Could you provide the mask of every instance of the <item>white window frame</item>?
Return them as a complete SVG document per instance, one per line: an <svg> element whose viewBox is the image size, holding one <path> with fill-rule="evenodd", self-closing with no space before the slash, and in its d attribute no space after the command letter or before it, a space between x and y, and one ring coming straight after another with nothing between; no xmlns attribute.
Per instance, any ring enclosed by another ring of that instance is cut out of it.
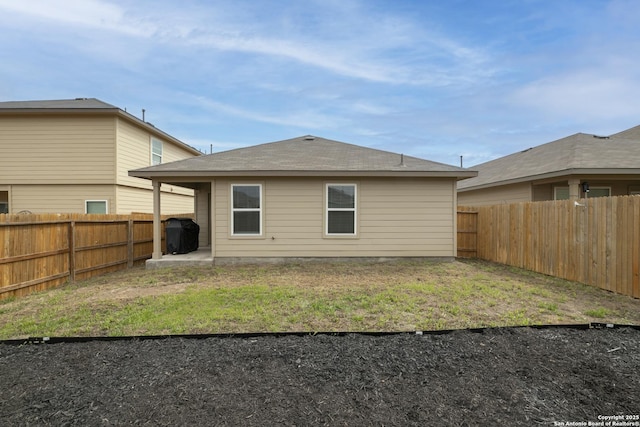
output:
<svg viewBox="0 0 640 427"><path fill-rule="evenodd" d="M151 137L150 146L150 162L152 166L162 164L163 160L163 151L164 145L163 141L154 137ZM155 148L156 143L160 144L159 145L159 154Z"/></svg>
<svg viewBox="0 0 640 427"><path fill-rule="evenodd" d="M325 217L324 234L328 237L354 237L358 235L358 184L353 182L347 183L332 182L325 184ZM334 186L352 186L354 189L354 204L353 208L329 208L329 188ZM329 212L338 212L340 211L348 211L353 212L353 222L354 220L353 229L354 229L353 233L329 233Z"/></svg>
<svg viewBox="0 0 640 427"><path fill-rule="evenodd" d="M99 202L104 203L105 209L105 214L108 214L109 212L108 201L106 200L85 200L85 214L88 214L88 204L93 202L94 203Z"/></svg>
<svg viewBox="0 0 640 427"><path fill-rule="evenodd" d="M260 183L233 183L230 188L230 226L231 224L230 233L232 237L263 237L263 214L264 200L263 185ZM234 187L245 187L247 186L257 186L259 189L259 194L260 204L259 208L234 208ZM259 212L259 233L234 233L235 227L234 221L235 212Z"/></svg>
<svg viewBox="0 0 640 427"><path fill-rule="evenodd" d="M568 186L555 186L554 189L554 200L566 200L570 199L570 187ZM557 193L558 189L566 189L569 195L567 198L568 199L558 199Z"/></svg>

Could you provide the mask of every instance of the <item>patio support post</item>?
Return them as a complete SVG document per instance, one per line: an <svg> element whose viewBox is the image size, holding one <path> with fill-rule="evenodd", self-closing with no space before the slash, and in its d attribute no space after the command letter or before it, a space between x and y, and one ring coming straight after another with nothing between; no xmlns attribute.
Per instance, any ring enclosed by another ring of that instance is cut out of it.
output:
<svg viewBox="0 0 640 427"><path fill-rule="evenodd" d="M580 179L569 179L568 183L569 185L569 199L572 200L578 200L580 197Z"/></svg>
<svg viewBox="0 0 640 427"><path fill-rule="evenodd" d="M209 221L210 227L209 234L210 232L210 239L211 255L212 259L215 259L215 230L216 226L215 211L215 185L216 183L214 179L210 183L210 205L209 209L210 215Z"/></svg>
<svg viewBox="0 0 640 427"><path fill-rule="evenodd" d="M161 227L161 217L160 190L161 182L157 180L152 180L153 188L153 248L152 259L162 259L162 250Z"/></svg>

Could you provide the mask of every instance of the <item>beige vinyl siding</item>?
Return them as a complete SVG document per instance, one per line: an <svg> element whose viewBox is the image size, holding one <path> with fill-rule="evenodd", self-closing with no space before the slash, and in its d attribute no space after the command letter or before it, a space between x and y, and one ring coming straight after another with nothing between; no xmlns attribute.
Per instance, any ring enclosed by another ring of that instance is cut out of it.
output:
<svg viewBox="0 0 640 427"><path fill-rule="evenodd" d="M144 167L151 166L151 135L145 130L132 124L122 119L117 119L117 154L118 158L117 173L117 184L152 190L152 183L150 180L128 176L128 171ZM162 162L166 163L177 160L189 158L194 156L186 150L158 137L155 137L163 142L163 149ZM173 186L173 193L177 193L187 195L193 195L193 191L189 189L181 187ZM170 191L169 187L163 184L163 190Z"/></svg>
<svg viewBox="0 0 640 427"><path fill-rule="evenodd" d="M111 185L13 185L11 193L12 204L10 205L11 213L17 213L23 211L29 211L33 213L85 213L85 200L106 200L109 211L108 213L116 213L115 209L115 186Z"/></svg>
<svg viewBox="0 0 640 427"><path fill-rule="evenodd" d="M533 197L532 201L540 201L553 200L554 193L554 189L552 184L544 184L540 185L533 185ZM567 185L566 183L563 185Z"/></svg>
<svg viewBox="0 0 640 427"><path fill-rule="evenodd" d="M153 192L148 190L124 186L118 186L116 192L118 204L116 214L128 214L132 212L149 213L153 213ZM178 214L186 214L194 212L194 200L193 196L185 195L175 192L161 191L161 212L163 215ZM178 188L174 186L167 186L167 188Z"/></svg>
<svg viewBox="0 0 640 427"><path fill-rule="evenodd" d="M266 179L252 179L251 183L262 182L264 194L264 234L263 238L231 237L229 227L229 192L231 183L243 183L239 180L218 180L215 184L215 211L216 225L215 257L449 257L454 256L454 246L453 181L429 179L334 179L330 180L311 178L285 179ZM358 187L358 237L325 237L323 232L325 211L324 194L326 183L355 183Z"/></svg>
<svg viewBox="0 0 640 427"><path fill-rule="evenodd" d="M209 194L211 186L207 183L201 184L196 192L195 199L195 212L196 216L195 221L200 227L199 240L200 246L209 246L210 239L209 218L209 207L210 203L209 198Z"/></svg>
<svg viewBox="0 0 640 427"><path fill-rule="evenodd" d="M152 190L152 184L150 180L132 177L128 177L128 171L134 169L150 166L150 136L148 132L124 120L117 118L117 153L118 159L117 176L116 180L119 185L125 185Z"/></svg>
<svg viewBox="0 0 640 427"><path fill-rule="evenodd" d="M531 183L521 183L494 187L477 190L458 192L457 197L458 201L458 205L465 206L476 206L523 202L531 201L532 196Z"/></svg>
<svg viewBox="0 0 640 427"><path fill-rule="evenodd" d="M115 174L115 129L113 117L84 116L78 117L56 116L52 117L31 115L27 117L12 116L0 117L0 182L8 184L61 184L71 182L81 182L91 184L106 184L113 183Z"/></svg>

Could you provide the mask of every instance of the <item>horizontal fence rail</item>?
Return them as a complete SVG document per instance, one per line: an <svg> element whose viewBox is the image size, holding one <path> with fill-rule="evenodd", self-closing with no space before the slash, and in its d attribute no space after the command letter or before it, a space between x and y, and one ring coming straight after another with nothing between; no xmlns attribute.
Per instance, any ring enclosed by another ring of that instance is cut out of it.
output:
<svg viewBox="0 0 640 427"><path fill-rule="evenodd" d="M477 212L476 250L478 258L522 268L582 283L624 295L640 298L640 196L620 196L573 200L535 202L459 208L458 218L470 211Z"/></svg>
<svg viewBox="0 0 640 427"><path fill-rule="evenodd" d="M151 257L153 250L153 216L149 214L115 215L47 214L43 215L0 215L0 299L15 296L20 296L58 286L66 282L84 279L98 275L131 267ZM171 216L192 217L192 214Z"/></svg>

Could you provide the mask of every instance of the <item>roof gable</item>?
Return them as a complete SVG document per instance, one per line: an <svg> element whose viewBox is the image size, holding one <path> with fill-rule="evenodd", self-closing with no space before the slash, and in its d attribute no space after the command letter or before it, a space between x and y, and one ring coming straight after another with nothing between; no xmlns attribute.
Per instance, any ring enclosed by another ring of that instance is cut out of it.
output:
<svg viewBox="0 0 640 427"><path fill-rule="evenodd" d="M355 145L313 136L308 135L295 138L227 151L131 171L134 176L146 176L165 174L208 174L212 175L228 173L285 172L342 172L365 173L393 172L397 173L412 172L448 173L454 176L476 176L473 171L457 167L409 156Z"/></svg>

